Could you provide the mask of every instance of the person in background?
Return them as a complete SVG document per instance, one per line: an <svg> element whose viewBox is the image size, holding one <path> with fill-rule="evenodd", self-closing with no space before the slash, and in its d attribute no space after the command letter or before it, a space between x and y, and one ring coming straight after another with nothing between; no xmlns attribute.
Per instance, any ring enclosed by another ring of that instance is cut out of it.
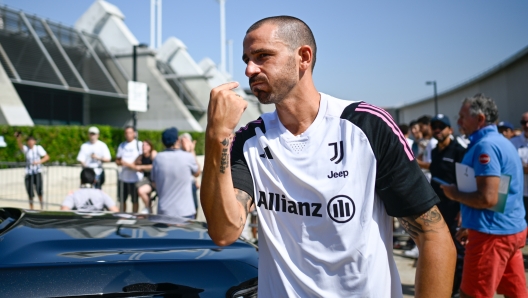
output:
<svg viewBox="0 0 528 298"><path fill-rule="evenodd" d="M425 146L422 148L419 141L422 140L423 136L420 130L420 125L416 120L412 120L409 125L411 133L414 139L413 145L412 148L413 155L417 157L418 156L422 154L423 154L423 150L425 149Z"/></svg>
<svg viewBox="0 0 528 298"><path fill-rule="evenodd" d="M430 124L431 117L427 115L424 115L417 120L420 126L420 130L423 137L420 141L420 146L424 148L422 155L418 155L417 161L419 165L422 169L428 180L430 180L431 176L428 170L431 160L431 151L436 147L437 141L436 139L432 138L432 134Z"/></svg>
<svg viewBox="0 0 528 298"><path fill-rule="evenodd" d="M520 122L521 126L522 132L521 134L510 139L510 141L514 144L515 148L528 147L528 112L526 112L522 114Z"/></svg>
<svg viewBox="0 0 528 298"><path fill-rule="evenodd" d="M89 137L89 141L81 145L80 151L77 156L77 159L81 164L83 168L93 168L96 175L96 181L94 185L95 188L100 189L104 183L105 177L104 178L103 162L111 162L111 155L107 145L103 142L99 140L99 129L96 127L90 127L88 131Z"/></svg>
<svg viewBox="0 0 528 298"><path fill-rule="evenodd" d="M519 135L514 137L510 140L517 150L520 157L523 163L524 183L523 199L526 213L525 219L528 224L528 212L526 212L526 208L528 208L528 111L522 114L520 122L522 131Z"/></svg>
<svg viewBox="0 0 528 298"><path fill-rule="evenodd" d="M178 130L174 127L165 130L162 134L162 141L167 149L157 154L152 166L151 177L159 197L158 208L158 214L193 219L195 218L196 211L191 191L191 183L193 183L194 178L200 175L201 171L196 160L193 142L188 152L184 150L177 149L178 137Z"/></svg>
<svg viewBox="0 0 528 298"><path fill-rule="evenodd" d="M457 259L452 296L457 294L461 284L464 252L464 248L456 239L456 231L458 230L460 213L460 204L447 198L440 186L440 182L434 178L438 178L450 184L456 184L456 163L462 163L466 149L452 137L452 130L449 118L444 115L440 114L431 119L431 127L433 136L438 142L436 148L432 150L431 157L431 163L429 169L432 176L431 185L441 201L437 206L445 220L455 244L457 252Z"/></svg>
<svg viewBox="0 0 528 298"><path fill-rule="evenodd" d="M25 185L29 200L29 205L31 210L34 210L33 199L36 191L36 193L39 199L41 209L43 209L43 187L41 170L41 165L49 160L49 156L42 146L37 144L35 137L31 136L27 136L26 143L28 145L23 145L21 135L18 131L15 135L19 149L22 151L25 156L26 163L25 172Z"/></svg>
<svg viewBox="0 0 528 298"><path fill-rule="evenodd" d="M500 121L497 125L498 130L502 135L508 139L511 139L513 136L514 138L514 129L513 125L509 122L505 121Z"/></svg>
<svg viewBox="0 0 528 298"><path fill-rule="evenodd" d="M157 154L157 151L153 149L152 142L148 140L143 140L142 150L143 154L139 155L133 165L130 165L130 168L143 173L143 178L135 184L138 192L138 195L142 200L146 208L141 213L152 213L152 205L150 196L154 189L150 176L153 161Z"/></svg>
<svg viewBox="0 0 528 298"><path fill-rule="evenodd" d="M193 142L192 136L188 133L183 133L180 137L180 143L179 145L182 150L192 153L190 148L195 148L196 143L195 139ZM197 176L193 180L192 185L191 185L194 203L195 205L195 209L198 210L198 202L197 191L200 187L200 183Z"/></svg>
<svg viewBox="0 0 528 298"><path fill-rule="evenodd" d="M498 117L498 110L494 101L481 93L464 100L460 109L458 123L469 136L471 142L461 164L474 168L477 190L473 192L461 192L456 185L440 185L447 197L461 204L462 228L457 233L457 238L466 248L461 289L461 297L493 297L496 292L507 297L527 297L524 263L521 248L525 246L526 234L525 210L522 199L522 165L517 152L511 142L498 133L495 123ZM503 212L490 210L498 204L501 181L505 175L510 177L509 186L503 190L507 196Z"/></svg>
<svg viewBox="0 0 528 298"><path fill-rule="evenodd" d="M398 126L400 130L406 139L407 142L409 146L409 148L412 148L414 143L414 139L413 141L410 137L409 139L409 126L405 124L398 125Z"/></svg>
<svg viewBox="0 0 528 298"><path fill-rule="evenodd" d="M127 126L124 131L125 141L120 144L117 151L116 160L116 164L123 167L119 175L118 197L122 203L122 211L126 213L127 207L126 201L129 195L131 196L132 206L132 212L137 213L139 208L138 201L138 192L135 183L142 179L143 173L136 171L134 163L138 156L142 155L142 142L137 140L136 139L136 130L131 126Z"/></svg>
<svg viewBox="0 0 528 298"><path fill-rule="evenodd" d="M61 208L62 211L74 210L91 212L92 211L101 211L108 210L112 212L117 212L119 211L114 202L108 195L99 189L94 188L96 181L96 174L94 169L90 168L85 168L81 171L80 178L81 182L80 189L67 196L63 202Z"/></svg>

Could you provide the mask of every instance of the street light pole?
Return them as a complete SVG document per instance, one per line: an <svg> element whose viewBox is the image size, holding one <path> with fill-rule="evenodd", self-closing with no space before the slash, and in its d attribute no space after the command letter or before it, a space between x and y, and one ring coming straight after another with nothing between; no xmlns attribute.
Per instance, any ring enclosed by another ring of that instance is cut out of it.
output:
<svg viewBox="0 0 528 298"><path fill-rule="evenodd" d="M137 45L133 45L133 74L132 79L135 83L137 80ZM137 131L137 112L135 111L132 112L133 127L134 131Z"/></svg>
<svg viewBox="0 0 528 298"><path fill-rule="evenodd" d="M133 58L132 77L132 81L137 82L137 48L144 48L149 46L145 44L139 44L137 45L133 45ZM133 110L132 115L133 125L134 131L137 131L137 112Z"/></svg>
<svg viewBox="0 0 528 298"><path fill-rule="evenodd" d="M428 81L427 80L426 85L433 85L434 89L434 101L435 115L438 115L438 106L437 89L437 85L436 81Z"/></svg>

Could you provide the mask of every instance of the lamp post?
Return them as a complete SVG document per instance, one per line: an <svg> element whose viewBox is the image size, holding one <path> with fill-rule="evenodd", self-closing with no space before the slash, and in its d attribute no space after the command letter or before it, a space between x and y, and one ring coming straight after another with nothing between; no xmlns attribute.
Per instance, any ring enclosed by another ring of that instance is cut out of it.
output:
<svg viewBox="0 0 528 298"><path fill-rule="evenodd" d="M435 115L439 114L438 113L438 107L437 90L437 85L436 81L428 81L427 80L426 85L433 85L434 87L434 101Z"/></svg>
<svg viewBox="0 0 528 298"><path fill-rule="evenodd" d="M147 44L141 43L137 45L133 45L133 62L132 73L133 71L132 80L137 83L137 48L147 48L148 46ZM134 131L137 131L137 112L133 110L132 115L133 125Z"/></svg>

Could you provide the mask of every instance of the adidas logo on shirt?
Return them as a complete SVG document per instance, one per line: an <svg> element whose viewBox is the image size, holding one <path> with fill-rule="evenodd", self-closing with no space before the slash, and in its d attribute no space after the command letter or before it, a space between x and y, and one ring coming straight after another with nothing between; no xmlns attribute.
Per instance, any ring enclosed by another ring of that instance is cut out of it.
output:
<svg viewBox="0 0 528 298"><path fill-rule="evenodd" d="M89 198L83 205L80 209L81 210L94 210L95 208L95 207L91 199Z"/></svg>

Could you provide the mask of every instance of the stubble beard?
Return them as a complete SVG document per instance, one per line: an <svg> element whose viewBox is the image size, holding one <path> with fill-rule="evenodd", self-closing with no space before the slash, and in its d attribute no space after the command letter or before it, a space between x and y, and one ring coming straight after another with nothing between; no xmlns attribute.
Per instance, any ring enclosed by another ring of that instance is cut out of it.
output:
<svg viewBox="0 0 528 298"><path fill-rule="evenodd" d="M277 104L283 101L284 99L297 84L297 79L298 75L295 60L293 56L288 62L279 72L278 76L274 79L275 83L273 84L268 81L270 80L264 80L270 87L272 91L268 92L259 89L255 89L256 96L261 104ZM250 85L253 80L260 81L257 77L250 79Z"/></svg>

